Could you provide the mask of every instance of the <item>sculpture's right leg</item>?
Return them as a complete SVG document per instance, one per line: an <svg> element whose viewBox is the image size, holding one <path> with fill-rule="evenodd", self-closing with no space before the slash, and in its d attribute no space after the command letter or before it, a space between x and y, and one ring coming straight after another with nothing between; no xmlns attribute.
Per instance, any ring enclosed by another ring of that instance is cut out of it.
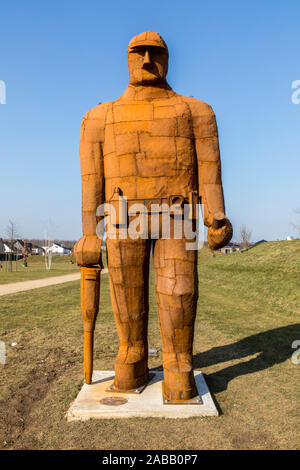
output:
<svg viewBox="0 0 300 470"><path fill-rule="evenodd" d="M148 318L148 284L149 272L150 240L114 239L107 238L107 244L108 262L111 298L113 311L120 343L119 350L115 364L115 371L114 388L124 391L135 389L145 384L148 378L148 368L147 364L148 356L147 328Z"/></svg>
<svg viewBox="0 0 300 470"><path fill-rule="evenodd" d="M197 395L197 391L194 378L192 353L193 347L194 325L195 321L198 293L197 260L197 251L186 249L187 239L160 239L155 242L154 261L159 320L162 340L164 379L162 387L164 397L173 401L182 401L189 400Z"/></svg>

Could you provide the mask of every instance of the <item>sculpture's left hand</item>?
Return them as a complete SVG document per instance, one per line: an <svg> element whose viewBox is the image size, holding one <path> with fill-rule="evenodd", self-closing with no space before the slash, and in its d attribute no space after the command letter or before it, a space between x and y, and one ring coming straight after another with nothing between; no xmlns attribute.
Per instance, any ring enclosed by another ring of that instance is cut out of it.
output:
<svg viewBox="0 0 300 470"><path fill-rule="evenodd" d="M208 229L208 234L207 238L209 247L213 250L217 250L221 248L227 244L231 240L233 233L232 225L229 220L225 215L225 214L221 212L214 213L212 225Z"/></svg>

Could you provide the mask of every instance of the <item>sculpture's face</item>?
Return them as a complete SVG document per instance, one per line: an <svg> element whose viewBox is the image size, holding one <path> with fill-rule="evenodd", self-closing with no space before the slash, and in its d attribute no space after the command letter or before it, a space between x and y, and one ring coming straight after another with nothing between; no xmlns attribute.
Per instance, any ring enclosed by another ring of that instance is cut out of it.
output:
<svg viewBox="0 0 300 470"><path fill-rule="evenodd" d="M132 47L128 54L128 64L130 80L129 83L135 86L144 85L142 86L157 85L165 82L168 69L168 54L167 50L161 47L151 46L142 46Z"/></svg>

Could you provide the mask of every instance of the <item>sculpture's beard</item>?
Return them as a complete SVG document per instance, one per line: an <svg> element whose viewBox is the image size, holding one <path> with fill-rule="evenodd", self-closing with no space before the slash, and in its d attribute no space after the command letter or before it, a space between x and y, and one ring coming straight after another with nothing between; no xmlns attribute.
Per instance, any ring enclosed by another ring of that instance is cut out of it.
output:
<svg viewBox="0 0 300 470"><path fill-rule="evenodd" d="M152 69L143 69L143 68L139 70L135 70L130 73L130 79L129 83L134 86L164 86L166 85L166 81L165 74L161 74L158 70Z"/></svg>

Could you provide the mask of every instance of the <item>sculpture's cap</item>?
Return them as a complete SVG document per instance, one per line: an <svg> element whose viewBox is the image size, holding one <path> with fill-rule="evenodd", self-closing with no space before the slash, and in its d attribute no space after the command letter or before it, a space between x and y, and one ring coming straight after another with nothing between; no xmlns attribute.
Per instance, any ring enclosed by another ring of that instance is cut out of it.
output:
<svg viewBox="0 0 300 470"><path fill-rule="evenodd" d="M168 49L166 44L162 37L157 33L151 31L147 31L133 37L130 41L128 47L128 52L130 52L134 47L143 46L154 46L159 47L165 49L168 53Z"/></svg>

